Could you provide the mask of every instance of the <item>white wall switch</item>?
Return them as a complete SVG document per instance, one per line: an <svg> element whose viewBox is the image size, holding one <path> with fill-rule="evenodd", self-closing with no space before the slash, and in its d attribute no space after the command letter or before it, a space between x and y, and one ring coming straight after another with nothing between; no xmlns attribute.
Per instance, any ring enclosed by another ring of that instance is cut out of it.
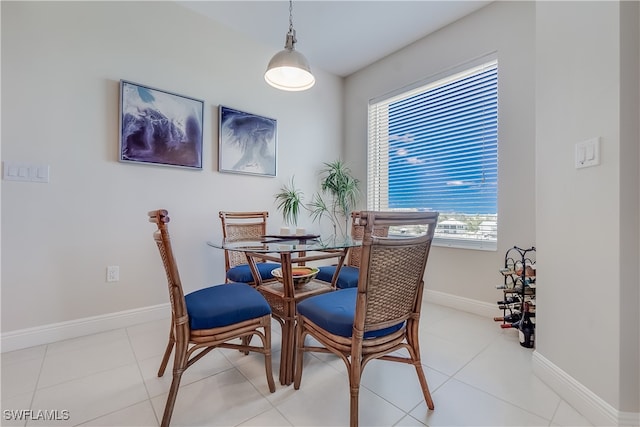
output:
<svg viewBox="0 0 640 427"><path fill-rule="evenodd" d="M3 177L5 180L22 181L28 181L29 179L28 166L23 163L14 162L10 161L3 161Z"/></svg>
<svg viewBox="0 0 640 427"><path fill-rule="evenodd" d="M49 181L49 165L35 165L31 167L33 172L31 181L37 182L48 183Z"/></svg>
<svg viewBox="0 0 640 427"><path fill-rule="evenodd" d="M119 266L108 266L107 268L106 281L109 282L115 282L119 281Z"/></svg>
<svg viewBox="0 0 640 427"><path fill-rule="evenodd" d="M575 144L575 169L599 165L600 163L600 137L597 137Z"/></svg>
<svg viewBox="0 0 640 427"><path fill-rule="evenodd" d="M24 163L9 161L3 161L3 178L7 180L32 182L49 183L49 176L50 166L48 165Z"/></svg>

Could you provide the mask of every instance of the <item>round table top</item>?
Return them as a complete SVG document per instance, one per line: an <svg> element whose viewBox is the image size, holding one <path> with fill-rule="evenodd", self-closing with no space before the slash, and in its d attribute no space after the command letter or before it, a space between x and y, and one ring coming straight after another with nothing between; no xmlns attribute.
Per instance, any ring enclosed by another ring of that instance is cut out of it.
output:
<svg viewBox="0 0 640 427"><path fill-rule="evenodd" d="M361 246L362 242L359 240L355 240L350 237L339 237L331 236L323 237L316 235L294 236L296 235L286 236L267 235L260 239L240 240L214 242L208 241L207 245L221 249L246 252L268 253L318 251L340 249L351 247Z"/></svg>

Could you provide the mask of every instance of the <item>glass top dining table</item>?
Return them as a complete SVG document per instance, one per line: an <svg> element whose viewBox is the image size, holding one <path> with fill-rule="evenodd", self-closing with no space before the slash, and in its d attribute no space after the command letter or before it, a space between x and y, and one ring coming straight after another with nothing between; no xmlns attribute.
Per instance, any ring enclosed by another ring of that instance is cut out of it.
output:
<svg viewBox="0 0 640 427"><path fill-rule="evenodd" d="M224 250L239 251L245 254L257 288L265 297L271 306L273 317L280 323L282 330L282 339L279 378L282 385L290 385L293 381L295 361L296 317L296 302L311 296L335 290L338 275L350 248L361 246L361 241L347 237L321 236L315 235L293 236L266 235L259 239L247 240L223 240L219 242L206 242L210 246ZM331 283L315 279L295 287L292 272L293 265L304 266L308 262L324 261L322 260L335 259L331 264L337 265ZM282 281L262 280L255 263L267 261L280 263L282 272Z"/></svg>

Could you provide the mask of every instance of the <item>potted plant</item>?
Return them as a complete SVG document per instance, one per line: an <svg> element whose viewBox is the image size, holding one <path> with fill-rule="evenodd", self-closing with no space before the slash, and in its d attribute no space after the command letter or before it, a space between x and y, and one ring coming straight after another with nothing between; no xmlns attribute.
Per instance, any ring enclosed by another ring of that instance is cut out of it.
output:
<svg viewBox="0 0 640 427"><path fill-rule="evenodd" d="M341 159L330 163L324 163L325 167L320 172L321 178L321 192L314 195L309 208L314 221L319 221L324 217L329 219L334 229L334 235L338 236L338 231L343 237L348 234L349 219L352 211L356 206L359 196L359 180L354 177L351 171Z"/></svg>
<svg viewBox="0 0 640 427"><path fill-rule="evenodd" d="M275 199L278 204L277 208L282 211L283 220L286 225L297 226L300 210L300 208L305 206L302 204L303 192L296 188L293 176L289 184L285 184L281 187L280 192L275 195Z"/></svg>
<svg viewBox="0 0 640 427"><path fill-rule="evenodd" d="M329 220L333 228L335 235L347 236L348 234L350 216L357 203L359 196L359 180L354 177L351 171L341 159L328 163L324 163L324 167L320 172L321 180L320 185L321 191L314 194L311 201L307 206L303 202L303 192L296 188L293 177L289 183L282 186L279 193L275 195L278 210L282 212L284 224L297 226L300 210L305 209L309 211L313 221L320 221L324 218Z"/></svg>

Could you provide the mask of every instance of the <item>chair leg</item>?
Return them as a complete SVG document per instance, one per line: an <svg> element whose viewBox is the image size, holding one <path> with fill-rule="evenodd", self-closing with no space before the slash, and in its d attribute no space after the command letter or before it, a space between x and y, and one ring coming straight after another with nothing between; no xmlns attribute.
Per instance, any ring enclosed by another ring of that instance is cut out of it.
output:
<svg viewBox="0 0 640 427"><path fill-rule="evenodd" d="M423 368L419 360L414 362L414 364L418 377L428 409L433 410L434 408L434 404L430 393L425 374L424 373Z"/></svg>
<svg viewBox="0 0 640 427"><path fill-rule="evenodd" d="M362 370L362 361L359 354L352 353L351 358L350 365L347 365L348 369L350 388L350 427L358 427L359 409L359 392Z"/></svg>
<svg viewBox="0 0 640 427"><path fill-rule="evenodd" d="M264 327L265 335L264 345L265 351L264 355L265 359L265 366L267 378L268 386L271 393L275 393L275 383L273 377L272 363L271 346L271 321L270 316L266 322Z"/></svg>
<svg viewBox="0 0 640 427"><path fill-rule="evenodd" d="M188 344L178 340L175 344L175 352L173 368L173 377L166 403L161 423L161 427L168 427L171 419L176 399L180 384L182 374L186 370L188 362Z"/></svg>
<svg viewBox="0 0 640 427"><path fill-rule="evenodd" d="M169 337L169 341L166 348L157 376L162 377L163 376L172 350L174 345L175 341L173 334L173 329L172 329Z"/></svg>
<svg viewBox="0 0 640 427"><path fill-rule="evenodd" d="M350 374L350 427L358 427L359 423L358 419L359 411L359 388L360 384L359 377L359 373L353 372L353 370ZM358 376L357 380L353 380L353 376ZM358 384L354 384L355 381Z"/></svg>
<svg viewBox="0 0 640 427"><path fill-rule="evenodd" d="M408 326L410 332L408 333L407 337L408 345L409 343L408 349L412 363L416 370L419 381L421 386L425 401L429 410L434 410L434 403L432 399L424 371L421 362L417 322L411 322Z"/></svg>
<svg viewBox="0 0 640 427"><path fill-rule="evenodd" d="M173 411L183 371L182 369L178 370L174 369L173 378L167 399L165 407L161 424L161 427L167 427L169 426Z"/></svg>
<svg viewBox="0 0 640 427"><path fill-rule="evenodd" d="M245 336L241 337L241 344L246 347L250 345L251 339L254 336L252 335L248 335L250 336ZM241 352L245 355L247 355L249 354L249 350L238 350Z"/></svg>
<svg viewBox="0 0 640 427"><path fill-rule="evenodd" d="M303 349L304 345L304 340L305 336L304 329L304 320L299 318L299 322L296 329L297 337L296 343L295 359L294 382L294 389L297 390L299 389L301 382L303 366L304 353Z"/></svg>

